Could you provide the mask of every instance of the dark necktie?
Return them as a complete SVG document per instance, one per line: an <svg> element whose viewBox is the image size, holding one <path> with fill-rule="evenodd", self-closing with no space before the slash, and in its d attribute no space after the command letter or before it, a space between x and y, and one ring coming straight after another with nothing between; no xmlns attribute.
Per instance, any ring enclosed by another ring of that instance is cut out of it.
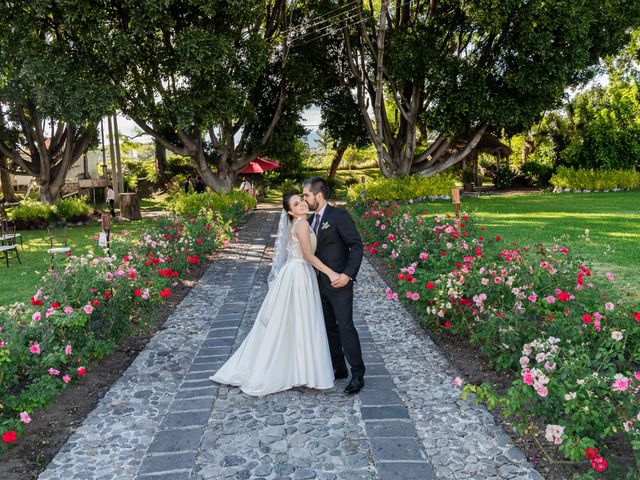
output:
<svg viewBox="0 0 640 480"><path fill-rule="evenodd" d="M313 229L315 234L316 234L317 236L320 223L320 215L319 213L315 213L314 218L314 222Z"/></svg>

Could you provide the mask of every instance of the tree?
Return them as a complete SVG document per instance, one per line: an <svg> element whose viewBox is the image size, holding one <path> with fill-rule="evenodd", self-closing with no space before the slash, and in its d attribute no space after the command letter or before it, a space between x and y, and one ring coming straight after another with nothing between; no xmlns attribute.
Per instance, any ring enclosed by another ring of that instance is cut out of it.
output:
<svg viewBox="0 0 640 480"><path fill-rule="evenodd" d="M353 4L329 21L342 37L344 55L334 57L345 83L355 81L355 99L369 135L377 148L379 165L383 174L388 177L418 173L429 176L442 171L460 161L472 150L485 132L509 135L525 131L539 119L541 113L556 107L568 86L580 84L592 76L599 59L620 49L628 39L629 27L639 24L640 4L634 0L606 0L595 3L586 1L542 0L489 2L485 0L460 1L382 0L377 8L372 1Z"/></svg>
<svg viewBox="0 0 640 480"><path fill-rule="evenodd" d="M120 90L120 109L160 144L172 152L191 158L199 174L207 185L217 191L229 191L239 171L260 154L273 136L277 126L287 112L302 108L289 75L295 68L286 31L296 13L294 6L284 0L226 2L207 0L187 2L158 2L154 0L127 2L105 1L100 8L83 8L84 0L69 0L82 13L77 16L78 28L83 34L79 41L84 49L98 48L103 71Z"/></svg>
<svg viewBox="0 0 640 480"><path fill-rule="evenodd" d="M0 27L0 155L7 157L14 167L0 166L4 172L17 173L19 169L33 176L40 187L41 201L51 203L55 200L70 168L87 150L95 136L97 123L104 112L108 111L111 103L110 86L104 82L89 58L74 49L66 28L67 12L59 9L55 3L37 2L18 6L5 3L0 6L0 15L4 19Z"/></svg>

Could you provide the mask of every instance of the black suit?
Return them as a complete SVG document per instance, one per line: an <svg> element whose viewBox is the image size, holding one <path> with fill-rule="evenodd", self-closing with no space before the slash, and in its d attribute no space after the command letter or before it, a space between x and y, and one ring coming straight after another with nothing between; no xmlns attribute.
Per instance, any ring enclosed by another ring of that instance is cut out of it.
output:
<svg viewBox="0 0 640 480"><path fill-rule="evenodd" d="M337 370L346 370L345 361L345 356L351 367L352 375L364 375L365 370L358 333L353 323L353 281L349 282L344 288L333 288L327 275L319 273L319 286L333 366ZM337 273L344 273L354 281L359 270L363 255L363 245L354 223L349 214L344 210L327 205L324 210L321 222L317 229L317 243L316 256L326 265Z"/></svg>

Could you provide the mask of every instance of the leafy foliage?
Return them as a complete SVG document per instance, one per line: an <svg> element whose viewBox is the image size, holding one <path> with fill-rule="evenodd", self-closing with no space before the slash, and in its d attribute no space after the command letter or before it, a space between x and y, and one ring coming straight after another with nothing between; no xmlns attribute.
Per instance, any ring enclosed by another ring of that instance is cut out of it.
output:
<svg viewBox="0 0 640 480"><path fill-rule="evenodd" d="M550 182L554 187L559 189L584 190L599 190L628 189L637 188L640 183L640 174L633 170L604 170L582 169L572 169L560 166L550 180Z"/></svg>
<svg viewBox="0 0 640 480"><path fill-rule="evenodd" d="M455 184L455 179L452 175L446 174L442 174L434 177L425 177L419 176L403 177L395 179L390 179L382 178L369 182L364 185L359 184L348 188L348 197L351 202L362 197L363 188L367 199L381 201L407 201L432 196L451 195L451 190Z"/></svg>

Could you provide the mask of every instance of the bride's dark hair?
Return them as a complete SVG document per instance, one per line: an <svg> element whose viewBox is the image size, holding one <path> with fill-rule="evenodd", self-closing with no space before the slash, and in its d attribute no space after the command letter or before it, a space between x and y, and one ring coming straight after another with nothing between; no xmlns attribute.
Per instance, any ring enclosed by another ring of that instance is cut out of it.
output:
<svg viewBox="0 0 640 480"><path fill-rule="evenodd" d="M287 213L289 220L289 221L293 221L294 217L290 214L288 213L291 209L290 203L292 196L297 196L301 195L297 192L291 192L283 197L283 208Z"/></svg>

